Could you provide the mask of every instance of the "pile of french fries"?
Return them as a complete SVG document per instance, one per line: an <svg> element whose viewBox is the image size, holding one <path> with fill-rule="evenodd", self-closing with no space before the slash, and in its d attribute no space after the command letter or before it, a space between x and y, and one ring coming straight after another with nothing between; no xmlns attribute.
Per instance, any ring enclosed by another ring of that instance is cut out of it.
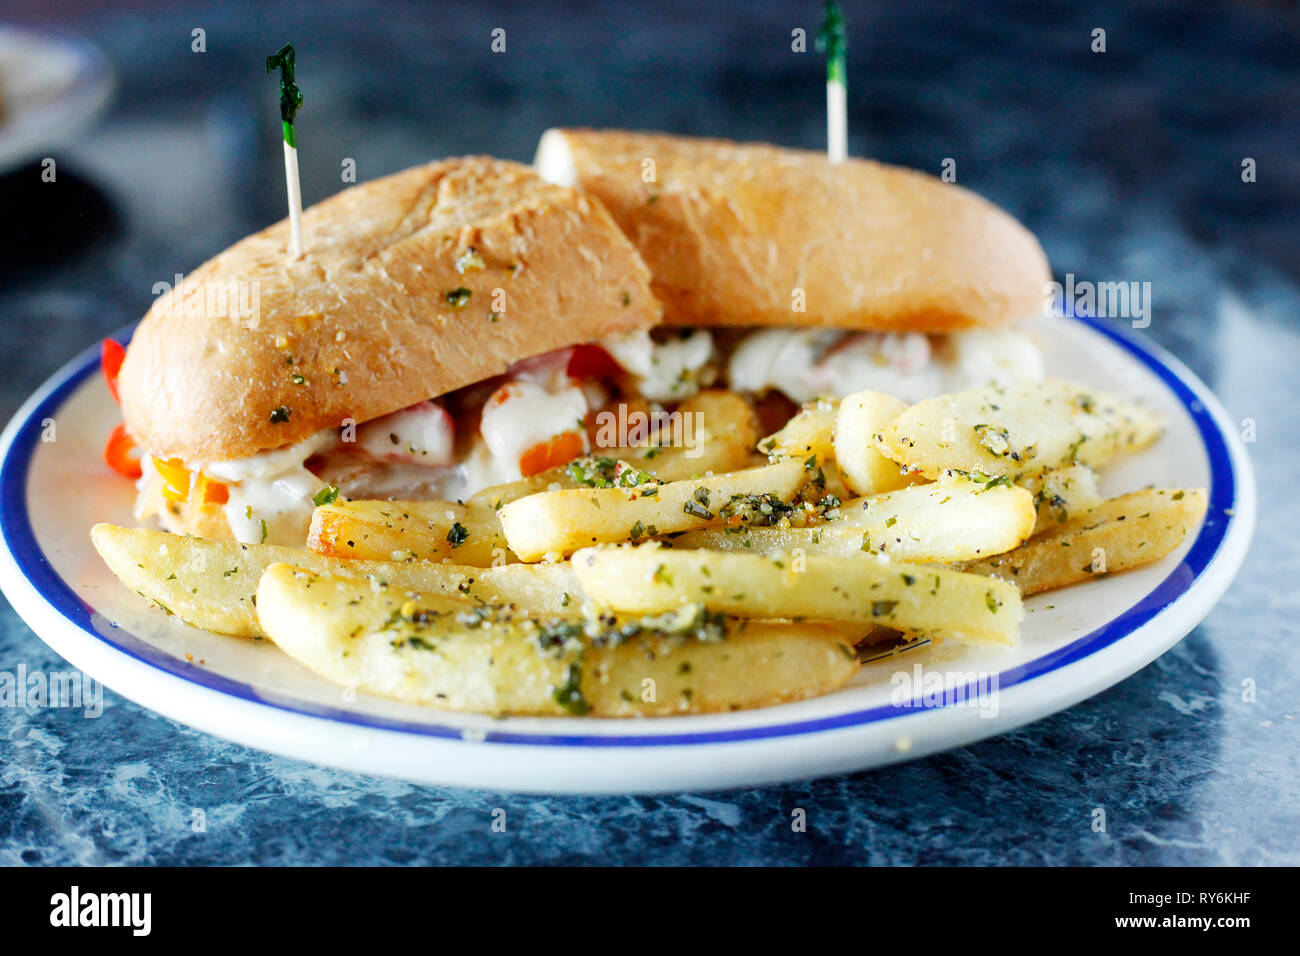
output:
<svg viewBox="0 0 1300 956"><path fill-rule="evenodd" d="M1095 467L1155 442L1163 428L1158 417L1137 405L1067 382L1047 382L984 389L906 404L874 391L807 405L775 434L759 439L756 415L744 396L720 390L701 392L682 407L703 421L691 447L640 446L602 450L554 471L480 492L463 502L334 501L316 509L306 549L232 543L101 524L91 530L95 546L115 575L163 611L206 630L270 640L312 672L340 686L420 705L489 714L643 716L730 711L830 693L854 676L864 653L944 642L1008 646L1018 639L1023 597L1147 564L1170 554L1199 524L1207 507L1204 489L1145 489L1107 500L1099 495Z"/></svg>

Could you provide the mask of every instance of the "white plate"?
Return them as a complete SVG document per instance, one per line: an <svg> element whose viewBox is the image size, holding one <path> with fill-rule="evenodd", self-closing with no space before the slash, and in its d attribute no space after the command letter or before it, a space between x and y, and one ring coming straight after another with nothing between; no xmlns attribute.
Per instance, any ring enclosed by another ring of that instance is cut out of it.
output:
<svg viewBox="0 0 1300 956"><path fill-rule="evenodd" d="M0 114L0 170L15 167L28 160L47 154L49 149L70 140L104 107L113 89L112 69L97 48L74 36L0 26L0 91L3 95L4 112Z"/></svg>
<svg viewBox="0 0 1300 956"><path fill-rule="evenodd" d="M1142 399L1169 417L1169 431L1156 447L1106 470L1105 491L1120 492L1150 484L1210 487L1207 522L1176 554L1153 566L1031 598L1021 643L1013 649L918 650L866 666L847 688L815 700L725 715L617 721L574 718L490 718L417 708L364 696L347 702L338 688L320 681L271 646L202 632L152 609L113 578L91 547L86 530L97 520L130 524L131 484L104 467L99 451L119 415L97 373L97 349L88 350L59 372L23 406L0 439L0 585L20 615L58 654L121 694L183 723L261 749L331 765L425 782L536 792L647 792L759 784L867 768L975 741L1068 707L1137 671L1186 635L1217 602L1241 564L1253 528L1256 495L1248 461L1223 410L1201 382L1173 358L1093 320L1057 319L1042 340L1052 373ZM922 700L926 684L903 685L916 666L954 681L973 706ZM981 696L964 690L979 674L996 675L997 693ZM890 699L906 689L906 707ZM56 441L42 441L52 422Z"/></svg>

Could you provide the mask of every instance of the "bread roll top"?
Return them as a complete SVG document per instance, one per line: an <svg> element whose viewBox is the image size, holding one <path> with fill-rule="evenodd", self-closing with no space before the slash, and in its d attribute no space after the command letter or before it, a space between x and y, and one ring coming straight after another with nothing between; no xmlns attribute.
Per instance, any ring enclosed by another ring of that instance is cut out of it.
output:
<svg viewBox="0 0 1300 956"><path fill-rule="evenodd" d="M320 429L366 421L499 374L515 361L592 339L651 326L661 318L646 266L600 202L577 191L545 183L528 167L483 156L435 162L348 189L304 211L304 256L291 259L287 220L244 239L198 268L153 304L134 334L118 385L127 429L150 454L200 463L241 458L302 440Z"/></svg>
<svg viewBox="0 0 1300 956"><path fill-rule="evenodd" d="M664 305L666 324L709 326L827 326L866 330L938 332L992 325L1040 312L1051 275L1038 240L1011 216L968 190L918 172L854 158L835 166L821 153L658 134L570 129L547 131L540 143L535 166L548 181L577 185L601 199L639 250L653 273L652 289Z"/></svg>

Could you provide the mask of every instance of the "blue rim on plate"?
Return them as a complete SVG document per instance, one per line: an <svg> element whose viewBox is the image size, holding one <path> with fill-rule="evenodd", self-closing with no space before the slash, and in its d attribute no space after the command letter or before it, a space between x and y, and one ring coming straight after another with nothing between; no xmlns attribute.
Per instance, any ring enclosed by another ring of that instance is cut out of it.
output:
<svg viewBox="0 0 1300 956"><path fill-rule="evenodd" d="M382 730L461 740L466 732L460 727L387 718L301 701L292 704L264 699L252 685L215 674L157 649L125 631L122 638L109 638L94 626L95 613L54 570L37 541L26 510L26 487L31 460L42 431L42 422L52 416L85 379L99 369L97 345L72 360L47 383L10 424L8 443L0 452L0 533L22 574L50 607L91 637L136 660L197 685L265 707ZM1072 316L1136 357L1167 386L1194 421L1210 463L1210 492L1206 517L1197 538L1180 564L1148 595L1103 626L1061 648L998 674L1002 690L1063 668L1129 636L1184 594L1211 563L1223 544L1239 491L1231 455L1213 415L1188 383L1173 370L1177 360L1096 318ZM729 730L654 734L553 734L489 730L475 740L490 743L578 747L637 747L701 745L809 734L890 720L916 713L916 708L891 704L826 717ZM972 685L964 689L971 695L978 689Z"/></svg>

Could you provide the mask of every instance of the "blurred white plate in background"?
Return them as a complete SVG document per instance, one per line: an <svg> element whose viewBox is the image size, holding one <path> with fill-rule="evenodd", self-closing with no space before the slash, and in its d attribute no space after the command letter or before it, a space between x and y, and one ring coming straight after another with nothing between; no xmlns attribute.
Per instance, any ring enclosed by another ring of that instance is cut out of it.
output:
<svg viewBox="0 0 1300 956"><path fill-rule="evenodd" d="M40 32L0 24L0 173L49 154L50 149L69 141L100 112L107 103L114 85L112 69L103 54L89 42L70 35Z"/></svg>

